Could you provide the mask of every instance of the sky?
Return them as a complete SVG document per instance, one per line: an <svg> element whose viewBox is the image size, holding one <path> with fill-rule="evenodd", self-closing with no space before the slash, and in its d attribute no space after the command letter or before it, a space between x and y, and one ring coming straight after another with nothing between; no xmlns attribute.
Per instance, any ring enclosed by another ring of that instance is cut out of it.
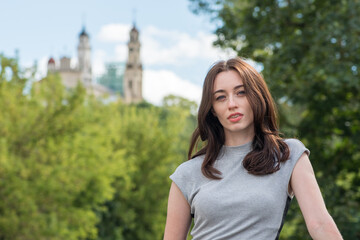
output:
<svg viewBox="0 0 360 240"><path fill-rule="evenodd" d="M84 26L90 37L90 42L92 50L92 58L93 78L95 79L105 72L105 64L113 61L125 62L127 58L127 44L131 27L135 24L140 33L141 51L141 58L143 65L143 97L149 102L159 105L163 97L169 94L179 95L195 101L200 102L203 79L210 67L215 61L233 56L234 53L213 47L212 43L216 38L214 34L215 25L207 15L195 15L190 11L190 0L102 0L65 0L59 1L31 0L14 0L10 1L0 0L1 4L0 25L0 52L9 57L14 57L17 49L21 67L30 67L36 61L38 65L38 78L45 76L48 58L53 57L57 60L64 56L71 57L74 65L77 60L77 48L79 34Z"/></svg>

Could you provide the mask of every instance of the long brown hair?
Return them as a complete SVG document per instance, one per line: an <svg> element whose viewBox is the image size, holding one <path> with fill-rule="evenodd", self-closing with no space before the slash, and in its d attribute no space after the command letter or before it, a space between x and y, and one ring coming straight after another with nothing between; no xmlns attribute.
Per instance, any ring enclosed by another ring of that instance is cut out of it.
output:
<svg viewBox="0 0 360 240"><path fill-rule="evenodd" d="M247 154L243 161L243 166L250 173L256 175L264 175L274 173L280 169L280 162L285 162L289 157L289 149L287 145L279 135L277 123L277 112L276 107L266 84L262 76L250 65L240 58L232 58L226 61L219 61L212 66L205 78L203 87L202 98L198 112L198 125L192 136L188 154L189 159L193 158L200 155L205 155L201 169L204 176L213 179L220 179L221 172L214 167L213 165L221 149L225 142L225 136L223 127L219 121L212 113L213 90L215 78L220 72L232 70L236 71L240 76L243 82L247 98L254 114L254 125L255 135L252 144L252 151ZM201 139L206 144L193 155L193 153Z"/></svg>

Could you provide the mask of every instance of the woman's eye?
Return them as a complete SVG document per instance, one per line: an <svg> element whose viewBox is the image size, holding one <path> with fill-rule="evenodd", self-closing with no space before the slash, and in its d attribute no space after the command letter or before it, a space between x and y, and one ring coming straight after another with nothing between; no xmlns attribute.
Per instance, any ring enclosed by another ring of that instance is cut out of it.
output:
<svg viewBox="0 0 360 240"><path fill-rule="evenodd" d="M239 90L238 95L245 95L245 91L243 90L241 91L240 92Z"/></svg>
<svg viewBox="0 0 360 240"><path fill-rule="evenodd" d="M225 96L220 96L216 97L216 99L217 101L225 99Z"/></svg>

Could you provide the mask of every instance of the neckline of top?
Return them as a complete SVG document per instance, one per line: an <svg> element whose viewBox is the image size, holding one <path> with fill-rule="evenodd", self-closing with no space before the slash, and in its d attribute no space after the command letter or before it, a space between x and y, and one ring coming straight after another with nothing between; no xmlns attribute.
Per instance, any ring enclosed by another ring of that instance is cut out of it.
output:
<svg viewBox="0 0 360 240"><path fill-rule="evenodd" d="M252 148L252 141L248 141L250 142L241 145L233 146L229 146L223 145L222 147L222 151L225 153L238 153L242 152L245 153L249 152Z"/></svg>

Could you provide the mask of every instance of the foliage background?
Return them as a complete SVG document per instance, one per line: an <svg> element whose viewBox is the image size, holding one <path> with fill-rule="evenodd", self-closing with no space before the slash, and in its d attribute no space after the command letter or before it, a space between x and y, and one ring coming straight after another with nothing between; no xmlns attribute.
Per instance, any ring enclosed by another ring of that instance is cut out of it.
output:
<svg viewBox="0 0 360 240"><path fill-rule="evenodd" d="M177 166L186 159L187 142L195 123L194 111L196 104L180 97L170 96L166 97L162 107L156 107L144 102L137 105L124 105L120 102L105 103L86 94L81 85L73 90L65 90L58 75L52 75L35 83L29 92L28 83L33 79L32 70L20 71L15 59L0 56L1 65L0 72L0 234L0 240L35 239L52 239L161 239L164 227L168 192L170 184L169 176Z"/></svg>

